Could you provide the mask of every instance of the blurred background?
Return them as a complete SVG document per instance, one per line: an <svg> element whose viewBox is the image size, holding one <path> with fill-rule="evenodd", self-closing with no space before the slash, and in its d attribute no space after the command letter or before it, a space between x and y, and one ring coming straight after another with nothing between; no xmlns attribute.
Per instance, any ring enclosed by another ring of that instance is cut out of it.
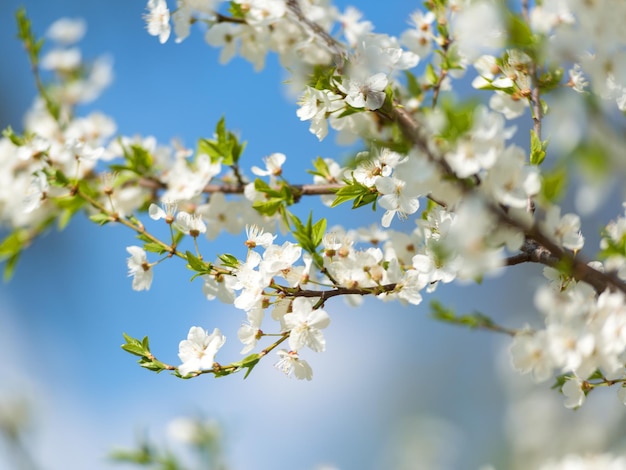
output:
<svg viewBox="0 0 626 470"><path fill-rule="evenodd" d="M326 332L327 352L305 354L315 373L312 382L287 379L272 366L274 359L264 360L244 382L241 374L217 380L208 375L188 382L140 369L134 358L120 349L123 331L135 337L150 336L153 353L166 362L178 364L178 344L192 325L221 328L228 339L218 358L237 358L241 345L235 337L244 315L233 307L204 299L200 282L189 282L190 273L176 260L158 266L150 292L134 292L126 275L126 246L136 244L132 233L119 226L100 227L78 216L63 233L52 231L26 251L11 281L0 286L0 418L4 423L22 416L27 423L25 444L38 469L98 469L125 468L107 458L112 449L132 447L143 435L176 448L167 425L180 416L201 416L221 424L226 462L234 469L374 469L475 469L491 463L498 468L534 468L529 463L575 451L597 451L620 448L624 429L623 408L612 390L594 392L580 412L567 411L549 384L532 385L530 378L511 374L506 348L509 340L491 333L469 331L438 323L428 317L428 301L435 298L463 314L478 310L513 328L536 320L532 300L533 287L542 281L540 266L517 266L499 278L478 285L442 286L418 308L368 301L355 310L337 298L325 306L333 320ZM192 148L199 137L210 137L220 116L248 142L242 166L262 165L261 159L275 151L287 154L286 177L296 184L310 181L304 171L317 156L343 159L350 150L334 145L332 135L320 144L295 114L297 107L287 93L284 73L272 55L261 74L241 58L220 67L217 51L206 44L198 28L180 45L171 40L163 46L144 30L145 1L3 0L0 4L0 126L21 129L22 117L36 94L26 57L16 36L14 13L23 4L38 36L58 17L85 18L89 28L80 46L86 58L108 54L114 61L114 84L94 103L80 108L82 114L98 109L116 120L119 135L153 135L164 144L177 137ZM407 27L408 15L420 6L418 1L390 0L384 3L360 0L357 6L379 31L398 35ZM317 216L348 227L379 222L381 213L343 209L326 214L321 206L309 200L299 212L305 217L311 207ZM223 236L202 251L209 257L226 252L241 256L245 247ZM15 469L19 449L13 444L0 446L0 468ZM609 219L600 217L588 226L598 228ZM586 234L591 255L595 249L592 234ZM350 2L336 1L341 10Z"/></svg>

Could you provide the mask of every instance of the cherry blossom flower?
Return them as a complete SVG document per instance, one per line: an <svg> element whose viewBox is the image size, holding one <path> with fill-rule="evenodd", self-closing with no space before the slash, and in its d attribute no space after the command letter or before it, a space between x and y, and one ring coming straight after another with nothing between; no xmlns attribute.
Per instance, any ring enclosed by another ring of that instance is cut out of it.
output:
<svg viewBox="0 0 626 470"><path fill-rule="evenodd" d="M300 257L302 253L302 248L295 244L286 241L282 246L274 245L269 245L263 255L263 260L260 267L268 277L274 276L284 270L289 270Z"/></svg>
<svg viewBox="0 0 626 470"><path fill-rule="evenodd" d="M212 369L215 361L215 355L225 342L225 338L219 329L215 328L211 334L210 334L201 327L195 326L190 328L187 339L180 342L179 347L179 357L183 363L178 368L178 372L184 377L193 372L197 372Z"/></svg>
<svg viewBox="0 0 626 470"><path fill-rule="evenodd" d="M258 176L267 176L276 177L282 175L282 166L286 160L286 156L281 153L273 153L267 157L263 158L266 167L265 171L257 166L253 166L251 169L252 173Z"/></svg>
<svg viewBox="0 0 626 470"><path fill-rule="evenodd" d="M406 218L407 215L415 213L419 208L419 202L418 195L411 192L406 186L405 182L394 177L381 177L376 180L376 188L382 195L379 199L380 206L387 210L383 216L381 223L383 227L389 227L394 216L397 213L401 219Z"/></svg>
<svg viewBox="0 0 626 470"><path fill-rule="evenodd" d="M538 382L542 382L548 380L553 373L554 365L550 357L547 352L546 343L547 338L544 331L540 331L534 334L519 334L515 336L510 348L511 359L514 367L522 373L526 373L531 372L534 379Z"/></svg>
<svg viewBox="0 0 626 470"><path fill-rule="evenodd" d="M330 317L324 310L318 309L313 311L313 301L303 297L297 297L292 303L292 312L284 315L284 321L287 329L291 331L289 338L289 346L292 351L297 351L303 347L306 346L317 352L324 351L326 342L321 329L326 328L330 322Z"/></svg>
<svg viewBox="0 0 626 470"><path fill-rule="evenodd" d="M220 64L226 64L236 55L243 27L241 24L226 22L220 22L211 26L207 31L205 35L206 42L212 46L221 48L219 60Z"/></svg>
<svg viewBox="0 0 626 470"><path fill-rule="evenodd" d="M199 236L201 233L205 233L207 228L200 215L196 213L192 214L182 211L181 211L176 214L176 216L174 224L178 230L182 232L195 238Z"/></svg>
<svg viewBox="0 0 626 470"><path fill-rule="evenodd" d="M238 337L245 347L241 350L241 354L245 354L253 350L256 345L259 338L261 324L264 317L264 313L263 309L257 306L258 307L253 308L246 312L247 320L238 330Z"/></svg>
<svg viewBox="0 0 626 470"><path fill-rule="evenodd" d="M318 140L322 141L328 133L328 117L340 110L344 108L344 102L341 96L328 90L318 90L311 87L307 87L297 103L301 106L296 112L301 121L311 120L310 128L310 132L317 136Z"/></svg>
<svg viewBox="0 0 626 470"><path fill-rule="evenodd" d="M170 23L169 25L170 14L165 0L149 0L146 8L149 10L144 16L147 26L148 33L153 36L158 36L161 44L165 43L168 39L170 34Z"/></svg>
<svg viewBox="0 0 626 470"><path fill-rule="evenodd" d="M385 89L388 83L388 79L385 73L378 73L363 80L355 78L345 78L343 83L338 84L339 89L346 94L345 101L351 106L358 108L365 108L369 110L375 110L381 108L385 100Z"/></svg>
<svg viewBox="0 0 626 470"><path fill-rule="evenodd" d="M551 237L565 248L575 251L579 251L584 246L584 238L580 231L580 218L575 214L570 213L560 217L560 208L557 206L553 206L547 211L543 225L544 229Z"/></svg>
<svg viewBox="0 0 626 470"><path fill-rule="evenodd" d="M363 13L351 6L348 6L343 14L338 17L340 23L343 30L343 34L350 45L355 46L360 38L373 30L373 24L369 21L360 21Z"/></svg>
<svg viewBox="0 0 626 470"><path fill-rule="evenodd" d="M246 10L246 21L251 25L264 25L273 23L285 15L286 11L286 5L285 0L235 0L236 3L245 4Z"/></svg>
<svg viewBox="0 0 626 470"><path fill-rule="evenodd" d="M42 171L38 171L33 174L32 179L24 198L23 210L26 212L31 212L39 208L47 196L50 186L46 176Z"/></svg>
<svg viewBox="0 0 626 470"><path fill-rule="evenodd" d="M239 234L245 226L241 216L242 212L237 201L227 200L223 193L213 193L208 203L198 207L197 211L207 223L207 228L206 235L209 240L216 238L221 231L224 230L232 234Z"/></svg>
<svg viewBox="0 0 626 470"><path fill-rule="evenodd" d="M306 379L310 381L313 377L313 373L311 368L307 361L300 359L298 353L293 351L287 351L281 348L277 353L281 359L274 366L286 375L291 377L292 376L300 380Z"/></svg>
<svg viewBox="0 0 626 470"><path fill-rule="evenodd" d="M142 290L149 290L153 279L153 272L151 266L148 262L146 252L141 247L135 246L130 246L126 249L131 256L127 259L128 275L133 277L132 286L133 290L141 291Z"/></svg>
<svg viewBox="0 0 626 470"><path fill-rule="evenodd" d="M249 248L254 248L260 246L267 248L270 246L276 237L277 236L270 233L263 232L265 231L256 225L246 225L246 231L247 239L245 245Z"/></svg>
<svg viewBox="0 0 626 470"><path fill-rule="evenodd" d="M161 207L154 203L150 204L148 212L151 219L156 220L164 219L166 223L171 224L174 222L177 209L177 203L172 201L163 201L162 207Z"/></svg>
<svg viewBox="0 0 626 470"><path fill-rule="evenodd" d="M85 20L78 18L75 19L71 18L60 18L60 19L51 24L46 33L46 34L51 40L64 45L69 45L77 42L81 40L85 33L87 28Z"/></svg>
<svg viewBox="0 0 626 470"><path fill-rule="evenodd" d="M567 380L562 387L563 394L566 398L564 404L566 408L577 408L581 406L585 400L585 394L582 388L582 382L579 378L575 377Z"/></svg>
<svg viewBox="0 0 626 470"><path fill-rule="evenodd" d="M414 27L404 32L401 36L401 43L420 57L424 57L429 54L432 48L432 43L434 36L432 29L432 24L435 20L435 14L431 11L425 12L418 10L409 15Z"/></svg>
<svg viewBox="0 0 626 470"><path fill-rule="evenodd" d="M80 50L77 48L73 48L69 49L54 49L46 54L41 60L41 65L42 69L68 72L69 71L76 70L80 65L82 61L82 56Z"/></svg>
<svg viewBox="0 0 626 470"><path fill-rule="evenodd" d="M232 277L228 276L221 276L217 277L206 275L202 276L204 281L203 288L203 292L209 301L217 298L222 302L228 304L234 303L235 298L235 294L234 290L231 286L231 282L227 281Z"/></svg>

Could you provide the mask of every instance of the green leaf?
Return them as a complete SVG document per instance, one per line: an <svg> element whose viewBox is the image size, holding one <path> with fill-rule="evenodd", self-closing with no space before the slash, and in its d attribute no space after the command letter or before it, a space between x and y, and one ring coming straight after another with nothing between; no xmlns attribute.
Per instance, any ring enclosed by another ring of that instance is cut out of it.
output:
<svg viewBox="0 0 626 470"><path fill-rule="evenodd" d="M109 165L109 170L119 172L130 171L141 176L148 174L153 166L154 160L149 151L138 144L132 144L128 147L122 146L126 164L113 164Z"/></svg>
<svg viewBox="0 0 626 470"><path fill-rule="evenodd" d="M308 173L319 176L327 180L332 178L330 171L326 162L323 158L318 156L316 160L313 161L314 171L310 170L307 170Z"/></svg>
<svg viewBox="0 0 626 470"><path fill-rule="evenodd" d="M26 143L26 139L22 136L17 135L9 125L8 127L3 130L2 134L4 137L9 139L14 145L18 146L22 146Z"/></svg>
<svg viewBox="0 0 626 470"><path fill-rule="evenodd" d="M232 1L231 1L229 5L228 12L235 18L239 18L244 19L245 17L245 12L243 8L242 4Z"/></svg>
<svg viewBox="0 0 626 470"><path fill-rule="evenodd" d="M261 214L269 216L273 216L278 212L285 202L282 198L271 198L264 201L257 201L253 203L252 207L256 210Z"/></svg>
<svg viewBox="0 0 626 470"><path fill-rule="evenodd" d="M216 142L205 139L200 139L198 142L198 154L205 154L209 156L212 162L215 162L222 158L222 154Z"/></svg>
<svg viewBox="0 0 626 470"><path fill-rule="evenodd" d="M446 124L439 136L444 140L452 144L472 129L475 110L477 106L477 102L473 100L469 100L461 103L447 99L440 101L440 108L443 112L446 118Z"/></svg>
<svg viewBox="0 0 626 470"><path fill-rule="evenodd" d="M168 252L163 246L158 243L150 241L151 242L144 243L143 245L143 249L148 252L156 253L160 255L165 253Z"/></svg>
<svg viewBox="0 0 626 470"><path fill-rule="evenodd" d="M95 223L96 223L102 226L112 221L109 215L108 215L104 213L98 213L89 216L89 219Z"/></svg>
<svg viewBox="0 0 626 470"><path fill-rule="evenodd" d="M407 89L410 95L416 98L420 99L423 93L422 88L414 74L409 71L404 71L405 76L407 81Z"/></svg>
<svg viewBox="0 0 626 470"><path fill-rule="evenodd" d="M186 257L189 268L200 273L206 273L210 272L210 264L205 262L199 258L189 251L186 251Z"/></svg>
<svg viewBox="0 0 626 470"><path fill-rule="evenodd" d="M538 79L538 85L542 93L548 92L554 89L560 85L564 72L563 68L558 68L553 70L548 71L540 75Z"/></svg>
<svg viewBox="0 0 626 470"><path fill-rule="evenodd" d="M482 328L491 328L496 326L492 319L485 315L479 312L458 316L455 313L452 309L444 307L440 302L434 300L430 302L431 314L433 318L443 322L467 327L471 329Z"/></svg>
<svg viewBox="0 0 626 470"><path fill-rule="evenodd" d="M568 175L567 169L563 166L559 166L554 169L542 172L541 176L542 180L541 193L541 197L547 202L554 203L560 200L563 196L567 187Z"/></svg>
<svg viewBox="0 0 626 470"><path fill-rule="evenodd" d="M225 119L223 116L218 122L215 129L215 139L200 139L198 143L198 149L197 154L205 154L209 156L214 163L221 160L222 164L227 165L233 165L237 163L246 146L245 142L240 143L236 135L226 129Z"/></svg>
<svg viewBox="0 0 626 470"><path fill-rule="evenodd" d="M145 358L141 358L143 359L139 361L140 366L149 370L159 373L166 369L166 365L161 362L157 360L149 360Z"/></svg>
<svg viewBox="0 0 626 470"><path fill-rule="evenodd" d="M438 320L445 322L454 322L456 319L456 313L452 309L444 307L441 303L433 299L430 303L431 313L432 317Z"/></svg>
<svg viewBox="0 0 626 470"><path fill-rule="evenodd" d="M296 215L289 213L289 217L294 226L293 235L303 249L309 253L314 254L317 252L317 248L321 242L326 228L326 220L322 219L314 224L312 222L312 213L310 213L306 224L305 226Z"/></svg>
<svg viewBox="0 0 626 470"><path fill-rule="evenodd" d="M519 15L510 11L508 14L508 21L509 45L513 47L521 49L528 53L532 51L536 42L532 32L527 22Z"/></svg>
<svg viewBox="0 0 626 470"><path fill-rule="evenodd" d="M326 219L322 218L312 226L311 239L313 243L314 243L316 247L320 245L322 241L326 231L327 223Z"/></svg>
<svg viewBox="0 0 626 470"><path fill-rule="evenodd" d="M54 202L62 211L58 218L57 227L58 225L59 230L63 230L69 223L72 218L81 208L85 206L86 202L82 197L77 195L73 196L66 196L53 199Z"/></svg>
<svg viewBox="0 0 626 470"><path fill-rule="evenodd" d="M308 85L313 88L319 90L335 90L334 80L334 76L335 68L323 65L315 65L311 74L308 81Z"/></svg>
<svg viewBox="0 0 626 470"><path fill-rule="evenodd" d="M61 170L56 170L53 177L50 181L53 185L61 187L65 187L69 185L70 181L66 176Z"/></svg>
<svg viewBox="0 0 626 470"><path fill-rule="evenodd" d="M555 378L555 382L551 387L551 389L557 389L560 391L565 383L570 377L571 379L571 373L570 375L566 374L561 374Z"/></svg>
<svg viewBox="0 0 626 470"><path fill-rule="evenodd" d="M377 199L378 193L375 189L371 189L355 181L342 187L335 193L336 197L331 206L331 207L335 207L338 205L348 201L353 200L353 208L357 208L364 205L371 203Z"/></svg>
<svg viewBox="0 0 626 470"><path fill-rule="evenodd" d="M541 141L538 135L534 129L530 129L531 140L531 144L530 163L533 165L540 165L544 161L546 154L547 145L548 145L547 141Z"/></svg>
<svg viewBox="0 0 626 470"><path fill-rule="evenodd" d="M611 171L611 159L608 154L605 144L597 141L586 141L577 147L573 153L574 161L580 166L580 170L585 176L598 180L605 178Z"/></svg>
<svg viewBox="0 0 626 470"><path fill-rule="evenodd" d="M247 370L244 376L244 380L247 378L255 366L257 365L261 358L258 354L252 354L248 356L242 361L243 365L242 367L247 368Z"/></svg>
<svg viewBox="0 0 626 470"><path fill-rule="evenodd" d="M132 354L137 356L144 357L146 353L145 349L141 341L128 335L125 333L122 334L126 342L125 344L121 345L122 349Z"/></svg>
<svg viewBox="0 0 626 470"><path fill-rule="evenodd" d="M230 254L222 254L218 256L218 257L225 267L229 267L235 269L239 267L240 263L238 259L234 256Z"/></svg>
<svg viewBox="0 0 626 470"><path fill-rule="evenodd" d="M431 86L435 86L437 83L439 79L437 74L432 63L428 63L425 73L425 82Z"/></svg>

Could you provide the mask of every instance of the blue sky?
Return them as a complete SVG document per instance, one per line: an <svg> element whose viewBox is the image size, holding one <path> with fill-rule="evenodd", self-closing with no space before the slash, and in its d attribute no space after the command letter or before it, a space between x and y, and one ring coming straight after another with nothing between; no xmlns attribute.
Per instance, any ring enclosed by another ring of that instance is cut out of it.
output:
<svg viewBox="0 0 626 470"><path fill-rule="evenodd" d="M369 301L355 311L338 299L326 305L333 322L326 332L328 352L307 355L316 375L312 382L290 381L272 367L273 359L263 361L244 383L240 375L217 380L207 377L186 381L147 372L119 348L123 331L137 337L149 335L154 352L166 361L176 363L177 346L192 325L221 328L229 339L219 357L237 357L240 347L235 334L244 316L232 307L205 301L199 282L189 283L189 273L180 262L164 263L158 269L150 292L133 292L125 271L126 247L135 243L132 233L111 225L101 228L78 216L64 233L50 232L27 251L11 282L0 286L1 397L28 396L36 415L33 450L37 459L51 469L114 469L103 456L115 446L132 446L135 436L145 430L162 440L166 423L175 417L199 412L224 423L229 461L238 469L310 469L326 461L346 470L387 468L399 435L416 434L428 417L440 418L454 431L449 436L460 458L446 468L474 468L488 461L498 442L502 396L493 368L501 343L494 335L446 327L427 318L427 302L416 309ZM98 109L115 118L121 135L154 135L163 143L176 136L192 147L199 137L209 137L220 116L248 142L243 165L260 165L262 157L277 151L288 155L286 174L295 184L306 177L303 171L318 155L340 159L347 153L329 138L321 144L295 116L296 106L286 96L283 72L271 56L264 71L256 74L249 63L237 58L228 66L219 66L216 51L205 44L198 30L181 44L160 44L145 31L142 19L145 1L4 0L0 5L0 52L6 66L0 68L1 125L17 127L35 92L25 55L14 35L13 12L24 4L37 32L43 33L50 23L61 16L86 18L89 30L81 45L87 58L109 53L114 61L115 81L99 100L81 111ZM500 318L511 318L532 307L527 292L534 282L524 275L540 269L521 267L513 275L485 286L440 288L434 296L463 312L478 309ZM384 3L361 0L357 5L381 32L400 33L406 26L409 13L419 6L418 1L390 0ZM381 215L341 210L330 221L369 224ZM243 253L243 248L224 237L204 251L211 256L220 252ZM523 300L511 305L513 290L521 291ZM486 288L499 293L496 297L485 295Z"/></svg>

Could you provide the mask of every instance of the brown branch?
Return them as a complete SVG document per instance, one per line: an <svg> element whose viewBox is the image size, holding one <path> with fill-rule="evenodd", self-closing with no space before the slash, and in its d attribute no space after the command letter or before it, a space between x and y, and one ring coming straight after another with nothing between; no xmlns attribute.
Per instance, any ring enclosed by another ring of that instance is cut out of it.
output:
<svg viewBox="0 0 626 470"><path fill-rule="evenodd" d="M576 280L588 283L599 293L610 287L626 293L626 284L614 273L604 273L596 270L588 265L588 261L581 256L563 249L542 232L536 224L530 227L508 215L499 205L485 201L486 206L491 213L496 216L500 223L513 227L523 232L529 240L533 240L550 254L546 255L534 250L538 257L530 260L554 267L563 264L571 267L571 274ZM411 116L405 108L395 105L390 115L399 126L404 136L446 175L450 176L460 189L467 194L471 193L475 190L466 180L457 178L447 162L440 156L434 153L418 123ZM384 118L390 116L383 114Z"/></svg>
<svg viewBox="0 0 626 470"><path fill-rule="evenodd" d="M241 18L237 18L229 16L224 15L218 12L214 12L215 16L215 19L217 23L227 23L244 24L248 24L245 20Z"/></svg>
<svg viewBox="0 0 626 470"><path fill-rule="evenodd" d="M273 286L277 291L292 297L297 297L318 298L322 300L322 303L333 297L343 295L378 295L382 293L388 293L394 291L398 285L397 283L393 283L374 287L362 288L352 288L340 287L330 290L305 290L298 288L291 288L280 285L275 285Z"/></svg>
<svg viewBox="0 0 626 470"><path fill-rule="evenodd" d="M313 35L321 39L329 50L334 54L334 60L338 70L341 73L345 63L345 46L334 38L318 24L308 19L303 13L298 0L286 0L287 9L296 17L298 24L307 28Z"/></svg>
<svg viewBox="0 0 626 470"><path fill-rule="evenodd" d="M335 194L335 192L345 185L337 183L330 183L321 185L311 184L289 185L293 190L300 195L330 195ZM244 186L237 184L209 184L204 187L203 192L210 194L220 192L226 194L244 194ZM148 189L155 190L166 189L167 185L161 181L153 178L144 178L139 179L138 185Z"/></svg>

